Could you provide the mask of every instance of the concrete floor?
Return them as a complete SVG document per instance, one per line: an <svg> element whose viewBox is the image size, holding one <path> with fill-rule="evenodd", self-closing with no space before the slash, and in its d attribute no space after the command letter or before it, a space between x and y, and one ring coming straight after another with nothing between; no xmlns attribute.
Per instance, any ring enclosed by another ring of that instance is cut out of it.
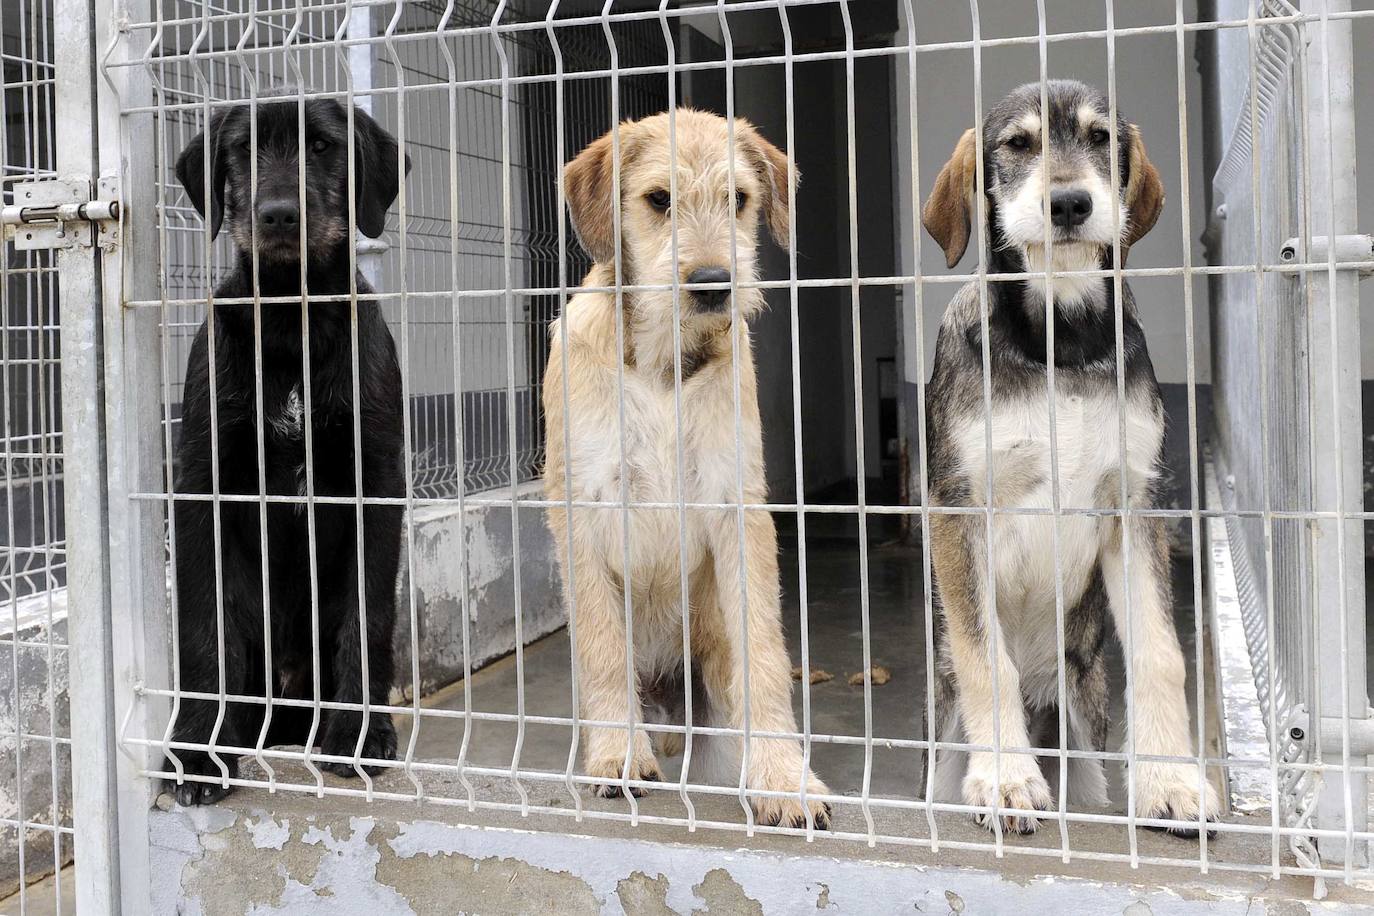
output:
<svg viewBox="0 0 1374 916"><path fill-rule="evenodd" d="M56 876L50 875L26 887L22 893L17 892L10 896L0 900L0 916L55 916L67 916L76 912L75 868L69 865Z"/></svg>
<svg viewBox="0 0 1374 916"><path fill-rule="evenodd" d="M869 553L869 622L872 662L891 671L891 681L872 688L872 732L875 737L870 782L871 795L904 798L922 796L922 752L881 747L881 739L921 739L926 690L925 619L920 549L872 538ZM864 736L863 686L848 686L847 677L863 670L860 564L853 540L807 538L808 625L811 665L835 676L810 688L812 733ZM566 629L526 647L519 665L513 655L474 675L471 688L474 711L516 713L523 665L523 707L529 715L564 716L571 715L570 650ZM859 796L863 787L865 759L863 747L818 743L813 746L813 768L836 793ZM561 773L567 767L572 735L568 726L526 724L518 766ZM518 735L514 723L477 721L469 747L468 761L481 766L510 767ZM1195 637L1191 565L1183 562L1175 567L1176 620L1185 655L1190 661L1188 700L1195 706L1193 667ZM415 744L416 759L456 758L464 730L460 720L425 718ZM792 664L799 664L801 636L798 581L798 554L794 544L782 549L783 605ZM1124 716L1121 655L1113 640L1110 659L1113 687L1111 750L1120 749ZM462 710L463 686L455 685L428 699L427 706ZM1107 765L1115 801L1125 803L1119 766ZM409 740L409 720L397 719L402 750ZM799 725L802 719L803 692L798 686L793 697ZM669 779L677 778L679 759L662 761Z"/></svg>

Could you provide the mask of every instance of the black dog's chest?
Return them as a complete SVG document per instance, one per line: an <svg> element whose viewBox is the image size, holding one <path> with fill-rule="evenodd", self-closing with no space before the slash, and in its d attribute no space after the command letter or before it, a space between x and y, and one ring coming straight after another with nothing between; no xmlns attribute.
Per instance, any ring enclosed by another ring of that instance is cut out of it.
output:
<svg viewBox="0 0 1374 916"><path fill-rule="evenodd" d="M354 491L353 418L347 392L335 391L330 379L315 378L307 413L305 386L299 373L273 372L270 364L264 368L262 442L268 495L304 495L307 491L307 431L310 440L315 492L322 495L348 495ZM222 486L225 491L257 491L257 426L255 389L246 391L247 411L222 411L221 433L226 445L221 452L251 459L220 463Z"/></svg>

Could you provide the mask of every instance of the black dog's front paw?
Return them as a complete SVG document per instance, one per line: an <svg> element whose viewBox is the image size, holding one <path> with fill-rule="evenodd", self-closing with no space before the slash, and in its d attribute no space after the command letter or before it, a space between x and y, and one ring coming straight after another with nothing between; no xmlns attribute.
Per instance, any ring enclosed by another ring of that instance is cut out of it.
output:
<svg viewBox="0 0 1374 916"><path fill-rule="evenodd" d="M335 713L327 725L321 746L324 755L353 758L362 724L361 713ZM397 739L390 714L373 712L370 716L367 732L359 756L364 759L395 760L397 750ZM323 765L325 770L343 777L357 777L358 771L352 762L330 762ZM363 764L361 768L370 775L377 775L383 768L379 766Z"/></svg>
<svg viewBox="0 0 1374 916"><path fill-rule="evenodd" d="M223 799L233 791L234 787L224 785L222 781L224 774L220 767L207 753L198 751L176 751L176 755L181 761L182 771L187 777L196 776L206 777L215 781L186 780L178 783L175 778L167 779L165 785L167 791L172 794L179 805L186 807L213 804ZM238 762L237 757L221 753L220 757L231 780L238 777ZM165 764L165 769L175 772L176 767L170 755Z"/></svg>

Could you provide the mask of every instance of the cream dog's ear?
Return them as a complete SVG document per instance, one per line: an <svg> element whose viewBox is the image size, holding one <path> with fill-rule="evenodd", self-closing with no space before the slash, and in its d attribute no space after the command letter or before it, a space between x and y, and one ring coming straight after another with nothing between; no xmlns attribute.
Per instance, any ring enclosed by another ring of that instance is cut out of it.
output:
<svg viewBox="0 0 1374 916"><path fill-rule="evenodd" d="M564 188L574 229L583 247L597 263L613 261L615 253L614 207L618 205L614 193L614 141L612 133L607 133L584 149L564 170ZM622 175L633 154L633 145L629 142L633 132L633 124L621 124L619 130Z"/></svg>
<svg viewBox="0 0 1374 916"><path fill-rule="evenodd" d="M789 241L789 225L790 199L800 178L787 155L762 136L754 126L739 118L737 122L741 138L745 139L749 148L749 158L753 162L763 189L761 207L771 236L780 247L786 248Z"/></svg>

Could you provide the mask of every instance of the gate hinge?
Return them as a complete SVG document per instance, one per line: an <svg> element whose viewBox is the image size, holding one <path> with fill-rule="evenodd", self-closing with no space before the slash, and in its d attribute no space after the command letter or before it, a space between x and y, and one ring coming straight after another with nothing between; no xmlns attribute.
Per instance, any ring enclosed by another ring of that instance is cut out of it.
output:
<svg viewBox="0 0 1374 916"><path fill-rule="evenodd" d="M1334 250L1334 261L1341 266L1336 269L1355 269L1364 277L1374 275L1374 235L1337 235ZM1307 257L1309 263L1319 264L1331 260L1332 249L1328 236L1313 236L1309 242ZM1290 262L1297 260L1300 252L1300 239L1291 237L1282 246L1279 253L1281 261Z"/></svg>
<svg viewBox="0 0 1374 916"><path fill-rule="evenodd" d="M93 195L90 179L78 177L15 183L13 187L13 205L4 206L0 214L5 240L12 240L18 250L40 250L98 246L104 249L110 249L117 241L120 210L117 181L112 177L100 178Z"/></svg>

